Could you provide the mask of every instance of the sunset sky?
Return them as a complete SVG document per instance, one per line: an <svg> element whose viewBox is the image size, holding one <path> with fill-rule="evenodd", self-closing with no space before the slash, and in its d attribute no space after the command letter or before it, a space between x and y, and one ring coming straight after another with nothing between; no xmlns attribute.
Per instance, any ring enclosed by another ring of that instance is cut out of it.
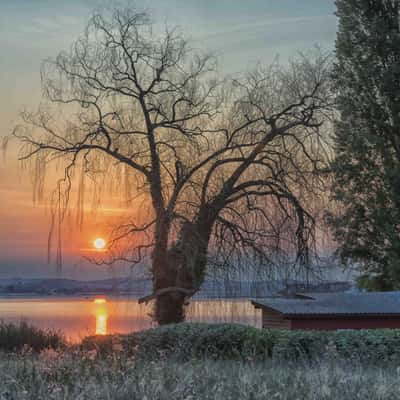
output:
<svg viewBox="0 0 400 400"><path fill-rule="evenodd" d="M177 26L192 40L192 47L204 48L215 52L220 58L220 68L227 73L240 72L252 66L258 61L269 63L278 55L284 60L300 51L310 49L317 44L327 50L333 50L336 28L336 22L334 0L249 0L245 1L227 0L136 0L136 5L149 11L159 23ZM44 59L54 57L79 36L93 8L105 3L93 0L0 0L0 139L10 134L14 126L19 123L19 112L25 108L33 109L39 104L41 95L39 66ZM33 204L31 179L28 173L20 168L17 161L18 143L11 143L5 157L0 159L0 277L30 277L55 276L55 266L46 264L49 218L45 203ZM78 279L83 279L108 276L108 270L83 263L81 256L96 237L104 235L108 224L121 210L117 199L113 199L97 215L87 219L82 231L72 233L65 246L65 260L63 276ZM52 187L49 181L46 187L49 191Z"/></svg>

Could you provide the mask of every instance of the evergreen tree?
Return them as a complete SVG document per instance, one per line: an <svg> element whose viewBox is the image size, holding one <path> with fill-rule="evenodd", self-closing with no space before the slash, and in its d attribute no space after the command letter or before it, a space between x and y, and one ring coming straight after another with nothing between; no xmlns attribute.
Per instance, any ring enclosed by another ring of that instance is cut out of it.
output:
<svg viewBox="0 0 400 400"><path fill-rule="evenodd" d="M343 260L357 264L364 271L359 281L361 286L374 290L387 290L400 289L400 59L399 0L336 0L339 23L336 45L337 59L334 76L334 83L338 92L339 121L335 124L335 148L333 198L339 203L338 212L330 218Z"/></svg>

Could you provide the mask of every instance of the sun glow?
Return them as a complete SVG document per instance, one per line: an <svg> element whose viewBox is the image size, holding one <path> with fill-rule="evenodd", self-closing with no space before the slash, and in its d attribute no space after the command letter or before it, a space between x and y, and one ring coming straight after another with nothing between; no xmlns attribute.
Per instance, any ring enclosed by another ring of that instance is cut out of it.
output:
<svg viewBox="0 0 400 400"><path fill-rule="evenodd" d="M97 238L93 241L93 245L95 249L100 250L104 249L106 245L106 241L102 238Z"/></svg>

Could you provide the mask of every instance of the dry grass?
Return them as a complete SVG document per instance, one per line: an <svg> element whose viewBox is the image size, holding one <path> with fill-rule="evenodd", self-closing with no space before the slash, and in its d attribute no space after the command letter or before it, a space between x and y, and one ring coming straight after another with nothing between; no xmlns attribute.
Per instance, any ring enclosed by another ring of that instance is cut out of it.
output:
<svg viewBox="0 0 400 400"><path fill-rule="evenodd" d="M370 400L400 399L399 370L388 368L365 366L356 363L350 364L337 360L328 360L312 363L281 363L274 361L259 363L232 361L221 361L201 360L189 362L173 362L166 359L153 362L138 361L125 355L121 348L116 347L114 354L106 357L99 357L95 350L85 352L72 349L62 351L48 350L43 351L38 355L27 351L17 354L2 354L0 364L0 400L74 399L119 400L148 399L161 400L219 399L224 400L235 399L287 399L293 400L298 399L317 400L330 399L350 400L359 399Z"/></svg>

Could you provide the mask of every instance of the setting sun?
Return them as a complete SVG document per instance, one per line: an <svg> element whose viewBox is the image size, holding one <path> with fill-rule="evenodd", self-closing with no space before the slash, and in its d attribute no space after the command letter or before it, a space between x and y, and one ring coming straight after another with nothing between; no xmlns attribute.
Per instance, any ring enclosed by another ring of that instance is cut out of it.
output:
<svg viewBox="0 0 400 400"><path fill-rule="evenodd" d="M104 249L106 245L106 241L102 238L96 238L93 242L93 244L94 248L99 250Z"/></svg>

